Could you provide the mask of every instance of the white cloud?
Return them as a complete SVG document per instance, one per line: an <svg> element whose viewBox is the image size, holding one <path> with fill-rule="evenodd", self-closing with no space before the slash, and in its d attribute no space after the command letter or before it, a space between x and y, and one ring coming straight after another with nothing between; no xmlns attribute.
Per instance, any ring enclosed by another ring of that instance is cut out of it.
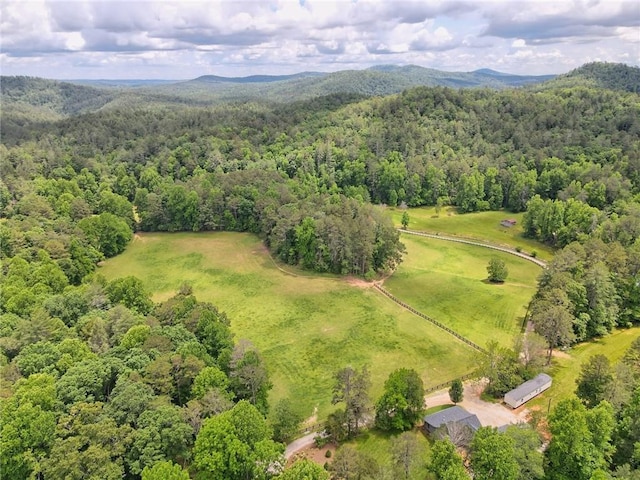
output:
<svg viewBox="0 0 640 480"><path fill-rule="evenodd" d="M105 1L74 0L4 0L0 5L1 65L3 74L25 74L64 78L163 76L167 78L186 78L212 73L232 76L261 73L288 73L305 70L327 71L345 68L365 68L378 63L419 64L428 67L467 71L483 67L497 68L514 73L561 73L593 59L595 55L604 60L640 64L640 4L635 0L558 0L554 1L468 0L305 0L302 4L297 0L236 1L229 0Z"/></svg>

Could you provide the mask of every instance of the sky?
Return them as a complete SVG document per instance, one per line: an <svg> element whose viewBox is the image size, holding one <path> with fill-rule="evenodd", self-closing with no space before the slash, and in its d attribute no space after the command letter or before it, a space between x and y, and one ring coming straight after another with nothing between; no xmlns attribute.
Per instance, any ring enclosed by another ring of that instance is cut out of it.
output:
<svg viewBox="0 0 640 480"><path fill-rule="evenodd" d="M378 64L415 65L449 71L469 71L486 68L517 74L562 74L587 62L602 61L640 65L640 0L423 0L419 1L363 0L245 0L174 1L0 0L0 70L3 75L25 75L59 79L188 79L203 75L244 76L258 74L289 74L304 71L332 71L367 68Z"/></svg>

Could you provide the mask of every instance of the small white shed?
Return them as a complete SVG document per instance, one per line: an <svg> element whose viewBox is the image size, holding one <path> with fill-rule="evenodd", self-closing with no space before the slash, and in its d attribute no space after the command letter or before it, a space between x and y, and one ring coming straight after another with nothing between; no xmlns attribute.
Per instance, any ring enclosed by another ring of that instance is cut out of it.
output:
<svg viewBox="0 0 640 480"><path fill-rule="evenodd" d="M547 389L552 385L552 378L546 374L542 373L507 393L504 398L504 402L506 403L514 409L522 405L542 392Z"/></svg>

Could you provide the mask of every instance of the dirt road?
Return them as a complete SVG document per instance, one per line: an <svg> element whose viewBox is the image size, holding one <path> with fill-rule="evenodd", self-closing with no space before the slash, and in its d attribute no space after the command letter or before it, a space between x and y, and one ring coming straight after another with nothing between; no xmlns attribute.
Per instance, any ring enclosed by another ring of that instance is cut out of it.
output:
<svg viewBox="0 0 640 480"><path fill-rule="evenodd" d="M497 403L486 402L480 399L480 395L483 385L476 382L469 382L464 384L464 399L458 405L477 416L483 426L492 426L497 427L510 424L525 422L528 414L528 410L523 408L513 410L501 404ZM442 405L451 404L447 389L427 395L425 398L427 408Z"/></svg>
<svg viewBox="0 0 640 480"><path fill-rule="evenodd" d="M285 453L285 458L288 459L296 452L304 448L314 444L314 438L318 435L315 431L311 433L306 435L295 440L291 443L286 446Z"/></svg>

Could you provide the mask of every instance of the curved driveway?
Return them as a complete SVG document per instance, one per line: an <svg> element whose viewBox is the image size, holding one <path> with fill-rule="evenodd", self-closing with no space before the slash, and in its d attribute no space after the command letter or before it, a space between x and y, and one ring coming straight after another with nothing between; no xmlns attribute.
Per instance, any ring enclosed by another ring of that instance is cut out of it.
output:
<svg viewBox="0 0 640 480"><path fill-rule="evenodd" d="M444 235L433 234L403 229L398 229L400 232L408 234L454 242L477 246L493 249L517 256L533 263L545 269L547 265L544 261L513 249L508 248L486 243L483 243L471 240Z"/></svg>

